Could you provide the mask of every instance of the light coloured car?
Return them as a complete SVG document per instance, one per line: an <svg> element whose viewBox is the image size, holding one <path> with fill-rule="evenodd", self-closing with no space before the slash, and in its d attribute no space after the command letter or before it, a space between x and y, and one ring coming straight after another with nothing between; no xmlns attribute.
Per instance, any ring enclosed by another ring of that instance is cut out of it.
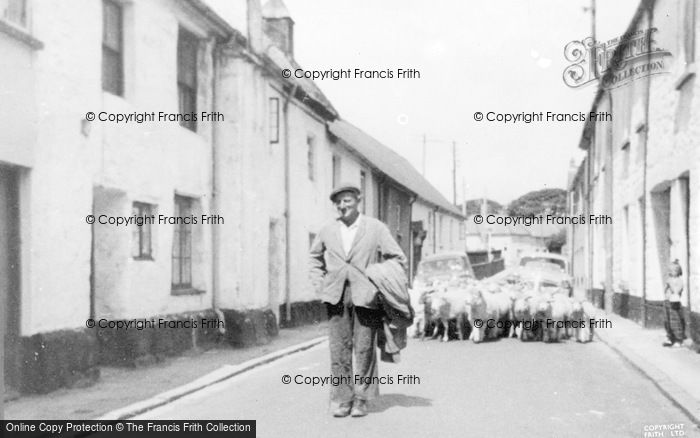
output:
<svg viewBox="0 0 700 438"><path fill-rule="evenodd" d="M534 252L523 255L520 260L519 266L508 269L490 278L489 280L504 283L520 283L525 284L530 288L544 289L555 288L562 288L566 290L568 295L571 296L573 292L573 280L571 276L568 272L568 260L564 257L558 254L543 252Z"/></svg>
<svg viewBox="0 0 700 438"><path fill-rule="evenodd" d="M559 287L565 289L570 297L573 292L573 279L569 273L569 264L567 259L563 256L559 254L544 252L525 253L521 258L519 264L519 269L527 276L534 279L543 287Z"/></svg>
<svg viewBox="0 0 700 438"><path fill-rule="evenodd" d="M534 264L534 267L541 269L544 268L558 269L565 273L569 274L568 260L563 256L559 254L544 252L530 252L521 256L519 263L520 266L529 266Z"/></svg>

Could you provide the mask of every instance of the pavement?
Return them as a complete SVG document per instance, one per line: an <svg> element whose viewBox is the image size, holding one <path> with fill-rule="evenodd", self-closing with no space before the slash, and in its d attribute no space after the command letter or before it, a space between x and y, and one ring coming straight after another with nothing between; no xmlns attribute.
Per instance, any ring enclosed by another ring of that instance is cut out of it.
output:
<svg viewBox="0 0 700 438"><path fill-rule="evenodd" d="M177 399L182 396L265 363L306 348L324 340L327 333L326 322L302 327L281 329L278 336L267 344L244 348L235 348L225 344L206 350L190 350L179 356L166 358L163 362L132 368L101 366L99 381L92 386L60 389L47 394L27 395L4 403L4 419L41 420L86 420L106 417L115 419L132 416Z"/></svg>
<svg viewBox="0 0 700 438"><path fill-rule="evenodd" d="M700 425L700 354L696 351L697 346L691 345L681 348L671 348L662 346L667 339L664 329L645 329L636 323L620 316L599 311L598 318L606 318L610 321L611 327L598 329L595 336L610 347L636 369L646 377L670 400L693 420L695 424Z"/></svg>

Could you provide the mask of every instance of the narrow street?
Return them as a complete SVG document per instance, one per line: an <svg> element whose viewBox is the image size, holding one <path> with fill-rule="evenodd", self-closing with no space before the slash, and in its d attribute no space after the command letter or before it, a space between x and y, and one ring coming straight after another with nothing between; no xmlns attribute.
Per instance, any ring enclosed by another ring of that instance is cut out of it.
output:
<svg viewBox="0 0 700 438"><path fill-rule="evenodd" d="M476 345L468 341L443 343L436 340L411 340L400 364L381 363L379 376L392 376L394 383L381 386L380 397L371 404L369 416L362 418L332 418L328 411L328 388L294 383L295 376L322 377L329 375L328 343L272 363L203 390L135 418L140 419L256 419L259 437L288 436L329 437L338 436L409 436L512 436L535 437L643 436L643 426L656 424L685 423L686 436L693 436L692 422L661 394L657 388L600 342L585 344L566 342L557 344L523 343L511 338ZM421 382L414 384L397 384L398 375L415 375ZM291 375L293 382L286 385L281 382L284 375Z"/></svg>

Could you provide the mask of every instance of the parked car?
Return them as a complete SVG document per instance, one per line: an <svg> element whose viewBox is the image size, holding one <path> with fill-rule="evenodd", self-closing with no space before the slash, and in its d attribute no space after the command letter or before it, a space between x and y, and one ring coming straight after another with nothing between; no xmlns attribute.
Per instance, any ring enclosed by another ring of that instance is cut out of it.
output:
<svg viewBox="0 0 700 438"><path fill-rule="evenodd" d="M555 265L554 270L557 266L562 271L568 274L569 272L568 260L563 256L559 254L544 252L529 252L520 257L519 266L528 266L532 264L538 265L543 264L545 268Z"/></svg>
<svg viewBox="0 0 700 438"><path fill-rule="evenodd" d="M534 252L523 255L520 260L519 266L508 269L490 278L492 281L511 283L524 283L541 288L564 288L570 297L573 293L573 280L568 271L568 260L564 257L558 254L543 252Z"/></svg>
<svg viewBox="0 0 700 438"><path fill-rule="evenodd" d="M544 252L525 253L521 258L519 264L519 268L525 272L530 277L535 279L539 282L541 287L559 287L565 289L570 297L573 293L573 279L569 272L569 264L567 259L563 256L559 254Z"/></svg>
<svg viewBox="0 0 700 438"><path fill-rule="evenodd" d="M466 253L456 251L435 254L426 257L419 263L414 281L414 289L429 287L435 282L450 282L457 281L468 278L474 278L474 273Z"/></svg>

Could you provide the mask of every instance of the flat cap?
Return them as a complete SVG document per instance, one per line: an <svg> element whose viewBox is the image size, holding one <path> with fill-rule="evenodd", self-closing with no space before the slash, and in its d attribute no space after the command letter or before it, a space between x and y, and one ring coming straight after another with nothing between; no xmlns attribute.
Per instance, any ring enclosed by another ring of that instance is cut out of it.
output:
<svg viewBox="0 0 700 438"><path fill-rule="evenodd" d="M361 193L361 191L355 184L349 183L343 183L338 185L335 189L333 189L329 197L331 201L335 202L335 197L339 194L345 192L354 192L358 197Z"/></svg>

